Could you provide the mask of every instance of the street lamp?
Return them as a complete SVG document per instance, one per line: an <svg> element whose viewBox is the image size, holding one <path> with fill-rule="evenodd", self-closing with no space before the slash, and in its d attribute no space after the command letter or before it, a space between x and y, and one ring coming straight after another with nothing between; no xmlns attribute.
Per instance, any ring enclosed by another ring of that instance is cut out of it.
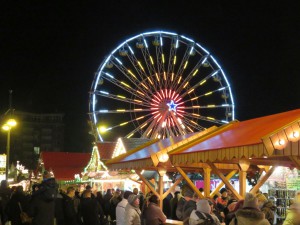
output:
<svg viewBox="0 0 300 225"><path fill-rule="evenodd" d="M7 137L6 154L6 169L5 173L6 175L6 179L8 182L8 177L9 163L10 147L10 132L13 127L17 125L17 124L16 120L12 119L9 119L2 127L3 130L7 131Z"/></svg>

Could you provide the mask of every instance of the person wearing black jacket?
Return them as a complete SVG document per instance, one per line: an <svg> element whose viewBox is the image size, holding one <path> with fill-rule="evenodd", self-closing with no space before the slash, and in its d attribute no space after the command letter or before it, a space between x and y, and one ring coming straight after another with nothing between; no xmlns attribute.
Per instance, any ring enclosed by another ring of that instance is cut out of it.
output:
<svg viewBox="0 0 300 225"><path fill-rule="evenodd" d="M73 187L69 187L68 186L66 195L63 195L63 208L65 225L79 225L78 221L77 220L77 214L75 210L74 203L75 190Z"/></svg>
<svg viewBox="0 0 300 225"><path fill-rule="evenodd" d="M83 197L82 199L81 197L80 208L80 214L83 220L83 224L86 225L99 225L104 223L104 216L103 209L95 198L91 198L91 192L87 190L85 190L82 195Z"/></svg>

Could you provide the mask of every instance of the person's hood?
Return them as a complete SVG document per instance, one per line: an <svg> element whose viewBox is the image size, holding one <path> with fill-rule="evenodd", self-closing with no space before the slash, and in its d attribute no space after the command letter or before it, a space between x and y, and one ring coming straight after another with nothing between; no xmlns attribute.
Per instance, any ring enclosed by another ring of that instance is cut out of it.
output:
<svg viewBox="0 0 300 225"><path fill-rule="evenodd" d="M276 209L276 206L270 201L269 201L265 203L262 208L268 208L272 210L273 211L277 210Z"/></svg>

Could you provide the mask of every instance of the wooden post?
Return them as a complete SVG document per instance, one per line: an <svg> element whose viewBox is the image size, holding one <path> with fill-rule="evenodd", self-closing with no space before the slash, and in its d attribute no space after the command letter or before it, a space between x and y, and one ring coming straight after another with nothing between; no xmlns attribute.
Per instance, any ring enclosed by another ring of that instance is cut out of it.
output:
<svg viewBox="0 0 300 225"><path fill-rule="evenodd" d="M178 184L183 180L183 179L182 175L180 178L176 180L174 184L163 194L163 198L162 199L166 198L169 193L173 191Z"/></svg>
<svg viewBox="0 0 300 225"><path fill-rule="evenodd" d="M205 197L209 197L210 195L210 184L211 178L210 180L211 176L211 168L207 167L202 169L204 170L204 195Z"/></svg>
<svg viewBox="0 0 300 225"><path fill-rule="evenodd" d="M250 192L250 193L255 194L256 194L256 193L259 189L272 174L274 171L276 167L277 166L272 166L271 169L270 168L262 178L261 176L258 182L252 189Z"/></svg>
<svg viewBox="0 0 300 225"><path fill-rule="evenodd" d="M249 160L245 159L241 159L239 162L239 167L241 168L239 172L239 194L243 197L245 197L246 191L246 179L247 171L249 168L250 164Z"/></svg>
<svg viewBox="0 0 300 225"><path fill-rule="evenodd" d="M200 198L204 198L204 196L202 194L194 184L189 178L186 174L180 167L176 166L175 167L176 169L186 181L188 184L192 189L199 197Z"/></svg>
<svg viewBox="0 0 300 225"><path fill-rule="evenodd" d="M214 195L216 195L224 184L223 182L220 182L213 192L211 194L210 192L210 196L212 199ZM236 174L237 170L235 170L231 171L231 172L227 174L226 179L229 181L233 175L234 176Z"/></svg>
<svg viewBox="0 0 300 225"><path fill-rule="evenodd" d="M240 194L235 190L231 184L226 178L216 167L213 163L209 162L207 164L211 167L213 172L217 174L224 183L232 192L236 197L239 200L243 199L241 195L240 197Z"/></svg>
<svg viewBox="0 0 300 225"><path fill-rule="evenodd" d="M160 173L159 175L159 196L160 202L159 200L159 205L162 210L163 207L163 174L162 177Z"/></svg>
<svg viewBox="0 0 300 225"><path fill-rule="evenodd" d="M239 193L244 199L246 192L246 178L247 172L245 171L240 170L239 173Z"/></svg>
<svg viewBox="0 0 300 225"><path fill-rule="evenodd" d="M141 174L139 170L138 172L136 169L136 173L140 178L147 186L153 193L154 195L155 193L158 197L159 195L153 187L149 182L149 181L144 178Z"/></svg>

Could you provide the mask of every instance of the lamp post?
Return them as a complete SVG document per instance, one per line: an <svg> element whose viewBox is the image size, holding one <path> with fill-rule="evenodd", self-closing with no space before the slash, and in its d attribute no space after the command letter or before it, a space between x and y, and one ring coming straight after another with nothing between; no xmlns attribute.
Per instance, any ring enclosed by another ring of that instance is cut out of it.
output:
<svg viewBox="0 0 300 225"><path fill-rule="evenodd" d="M10 137L11 133L10 132L13 127L17 125L17 122L13 119L9 119L2 127L3 130L7 131L7 137L6 154L6 172L5 170L6 177L7 182L8 180L8 176L9 164L10 148Z"/></svg>

